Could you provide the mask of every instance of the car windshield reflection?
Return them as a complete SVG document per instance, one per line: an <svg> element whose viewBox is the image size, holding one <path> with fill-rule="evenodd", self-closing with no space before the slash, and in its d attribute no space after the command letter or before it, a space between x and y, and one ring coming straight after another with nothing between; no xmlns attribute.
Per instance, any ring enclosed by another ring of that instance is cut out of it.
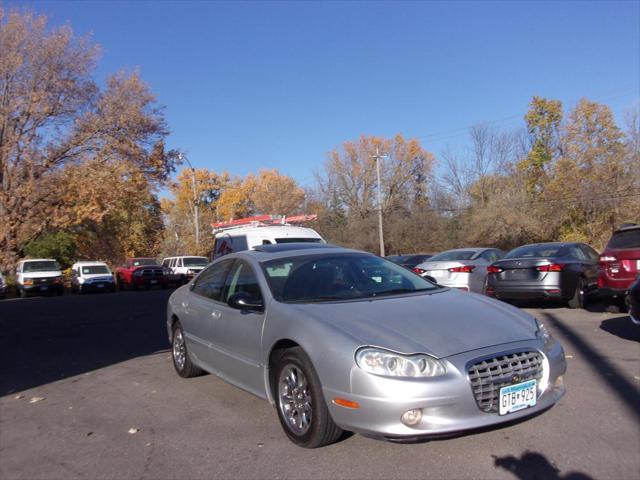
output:
<svg viewBox="0 0 640 480"><path fill-rule="evenodd" d="M430 291L440 287L389 261L375 256L363 254L336 254L292 257L263 262L262 267L274 298L278 301L288 303L310 303L352 300Z"/></svg>

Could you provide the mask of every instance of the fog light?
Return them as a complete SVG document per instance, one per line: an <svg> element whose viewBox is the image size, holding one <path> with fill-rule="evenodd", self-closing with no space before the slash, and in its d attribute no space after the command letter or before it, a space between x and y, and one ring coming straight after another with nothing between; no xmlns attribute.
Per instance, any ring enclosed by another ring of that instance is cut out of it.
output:
<svg viewBox="0 0 640 480"><path fill-rule="evenodd" d="M411 427L416 425L421 422L422 416L422 409L414 409L406 412L402 415L401 420L404 424Z"/></svg>

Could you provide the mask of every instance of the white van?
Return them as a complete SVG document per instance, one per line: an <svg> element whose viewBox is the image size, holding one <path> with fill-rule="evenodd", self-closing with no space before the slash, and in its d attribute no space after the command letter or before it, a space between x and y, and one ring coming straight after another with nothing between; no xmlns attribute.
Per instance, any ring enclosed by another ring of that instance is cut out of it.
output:
<svg viewBox="0 0 640 480"><path fill-rule="evenodd" d="M71 283L73 292L83 293L91 291L98 291L115 292L115 283L113 274L106 263L98 261L81 261L73 264L71 274Z"/></svg>
<svg viewBox="0 0 640 480"><path fill-rule="evenodd" d="M63 295L64 289L63 278L60 265L55 259L30 259L19 261L16 268L16 287L20 296L24 298L31 293L49 293L54 292L59 295Z"/></svg>
<svg viewBox="0 0 640 480"><path fill-rule="evenodd" d="M221 256L239 251L249 250L261 245L270 244L305 242L326 243L324 239L314 230L310 228L296 226L284 224L285 225L254 225L222 229L214 234L214 239L213 260Z"/></svg>

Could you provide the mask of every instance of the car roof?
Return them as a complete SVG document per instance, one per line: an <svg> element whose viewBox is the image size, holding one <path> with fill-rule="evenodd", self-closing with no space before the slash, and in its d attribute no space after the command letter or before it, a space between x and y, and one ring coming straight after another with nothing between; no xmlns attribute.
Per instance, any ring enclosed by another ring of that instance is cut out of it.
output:
<svg viewBox="0 0 640 480"><path fill-rule="evenodd" d="M640 229L640 224L624 224L618 228L614 233L616 233L624 231L632 230L636 229Z"/></svg>
<svg viewBox="0 0 640 480"><path fill-rule="evenodd" d="M42 261L57 261L56 259L46 258L30 258L28 259L22 259L18 262L21 263L27 262Z"/></svg>
<svg viewBox="0 0 640 480"><path fill-rule="evenodd" d="M232 236L237 233L244 234L258 232L264 232L269 235L282 235L287 236L293 233L297 235L304 235L305 238L322 238L319 233L312 228L286 224L284 225L250 225L238 227L230 229L223 229L215 233L216 236L226 234Z"/></svg>
<svg viewBox="0 0 640 480"><path fill-rule="evenodd" d="M460 248L445 250L441 252L437 254L448 252L461 251L470 251L477 252L485 250L494 249L498 249L494 247L469 247L467 248Z"/></svg>
<svg viewBox="0 0 640 480"><path fill-rule="evenodd" d="M99 266L106 265L107 265L106 262L100 261L77 261L79 262L75 262L74 265L83 266L96 266L101 265Z"/></svg>

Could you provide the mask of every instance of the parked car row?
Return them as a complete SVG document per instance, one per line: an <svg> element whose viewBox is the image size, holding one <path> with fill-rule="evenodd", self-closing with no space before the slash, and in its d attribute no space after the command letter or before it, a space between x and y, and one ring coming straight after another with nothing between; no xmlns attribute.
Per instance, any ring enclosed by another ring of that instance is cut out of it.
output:
<svg viewBox="0 0 640 480"><path fill-rule="evenodd" d="M494 248L466 248L450 250L435 255L416 265L406 261L411 255L387 257L388 259L411 269L416 273L441 285L466 291L481 293L506 301L528 299L552 299L566 301L571 308L583 308L590 299L597 295L609 299L623 299L628 296L632 283L640 274L640 225L625 225L614 232L604 251L599 255L590 245L574 242L556 242L532 244L518 247L506 253Z"/></svg>

